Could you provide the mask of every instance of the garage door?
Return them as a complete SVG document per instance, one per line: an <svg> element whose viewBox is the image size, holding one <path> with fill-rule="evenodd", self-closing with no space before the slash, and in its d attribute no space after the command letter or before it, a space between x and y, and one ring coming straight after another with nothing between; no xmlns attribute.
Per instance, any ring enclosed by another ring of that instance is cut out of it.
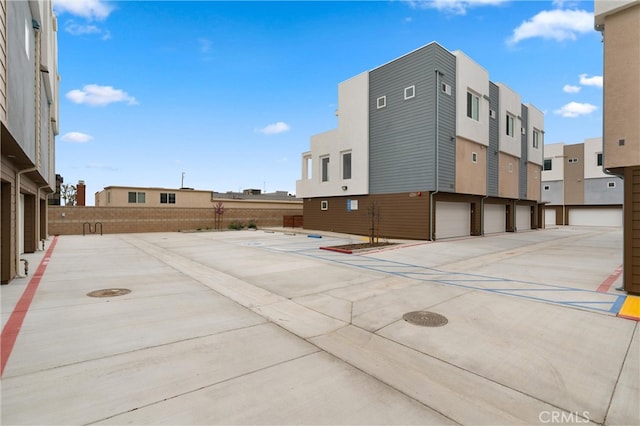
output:
<svg viewBox="0 0 640 426"><path fill-rule="evenodd" d="M436 233L435 238L438 239L455 237L470 236L470 203L464 203L442 202L436 202Z"/></svg>
<svg viewBox="0 0 640 426"><path fill-rule="evenodd" d="M554 209L545 209L545 226L551 226L556 225L556 210Z"/></svg>
<svg viewBox="0 0 640 426"><path fill-rule="evenodd" d="M492 204L484 204L484 232L485 234L506 232L506 205Z"/></svg>
<svg viewBox="0 0 640 426"><path fill-rule="evenodd" d="M531 206L516 206L516 227L517 231L527 230L531 229Z"/></svg>
<svg viewBox="0 0 640 426"><path fill-rule="evenodd" d="M623 212L622 208L605 208L583 209L574 209L569 209L569 225L582 226L603 226L622 227L623 223Z"/></svg>

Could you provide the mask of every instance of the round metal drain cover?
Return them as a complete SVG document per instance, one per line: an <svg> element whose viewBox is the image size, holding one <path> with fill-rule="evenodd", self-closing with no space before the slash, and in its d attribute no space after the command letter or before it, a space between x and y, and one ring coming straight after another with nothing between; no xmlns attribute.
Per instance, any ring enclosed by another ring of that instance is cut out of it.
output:
<svg viewBox="0 0 640 426"><path fill-rule="evenodd" d="M436 313L425 311L413 311L403 315L403 319L408 322L414 325L429 327L438 327L446 325L448 323L448 319L442 315Z"/></svg>
<svg viewBox="0 0 640 426"><path fill-rule="evenodd" d="M93 291L87 294L87 296L92 297L112 297L125 295L131 292L131 290L122 288L113 288L111 289L104 289Z"/></svg>

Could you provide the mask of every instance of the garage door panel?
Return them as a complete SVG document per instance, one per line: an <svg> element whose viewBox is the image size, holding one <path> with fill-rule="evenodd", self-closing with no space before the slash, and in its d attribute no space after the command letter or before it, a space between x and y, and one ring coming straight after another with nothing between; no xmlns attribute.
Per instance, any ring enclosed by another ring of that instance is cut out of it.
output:
<svg viewBox="0 0 640 426"><path fill-rule="evenodd" d="M622 227L623 223L623 212L622 208L600 208L578 209L574 208L569 210L568 215L569 215L568 222L569 225L580 226L603 226Z"/></svg>
<svg viewBox="0 0 640 426"><path fill-rule="evenodd" d="M556 210L554 209L545 209L545 226L556 225Z"/></svg>
<svg viewBox="0 0 640 426"><path fill-rule="evenodd" d="M436 239L448 238L466 236L470 235L470 203L440 202L436 202L436 230L435 234Z"/></svg>
<svg viewBox="0 0 640 426"><path fill-rule="evenodd" d="M506 205L492 204L484 204L484 234L498 233L506 232Z"/></svg>

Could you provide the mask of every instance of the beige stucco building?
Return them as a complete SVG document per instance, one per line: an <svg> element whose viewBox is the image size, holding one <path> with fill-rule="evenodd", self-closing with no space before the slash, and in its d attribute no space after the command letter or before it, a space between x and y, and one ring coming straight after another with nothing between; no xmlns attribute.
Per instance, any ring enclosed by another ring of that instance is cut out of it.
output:
<svg viewBox="0 0 640 426"><path fill-rule="evenodd" d="M625 182L624 195L624 289L629 292L640 293L640 219L640 142L640 0L595 0L595 28L603 33L604 61L604 99L603 103L604 117L604 165L607 170L623 177Z"/></svg>

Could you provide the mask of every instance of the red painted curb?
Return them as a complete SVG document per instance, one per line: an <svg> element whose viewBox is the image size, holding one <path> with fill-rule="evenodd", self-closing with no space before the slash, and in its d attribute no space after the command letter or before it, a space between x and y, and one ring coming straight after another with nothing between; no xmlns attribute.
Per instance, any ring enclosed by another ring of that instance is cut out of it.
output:
<svg viewBox="0 0 640 426"><path fill-rule="evenodd" d="M333 251L346 254L353 254L353 251L351 250L337 248L329 247L320 247L321 250Z"/></svg>
<svg viewBox="0 0 640 426"><path fill-rule="evenodd" d="M623 265L620 265L613 273L602 282L596 290L598 292L608 292L613 283L614 283L621 274L623 270Z"/></svg>
<svg viewBox="0 0 640 426"><path fill-rule="evenodd" d="M58 238L59 237L55 236L45 255L11 314L2 331L0 339L0 350L1 354L0 363L0 378L3 374L7 363L20 330L36 291L43 276Z"/></svg>

